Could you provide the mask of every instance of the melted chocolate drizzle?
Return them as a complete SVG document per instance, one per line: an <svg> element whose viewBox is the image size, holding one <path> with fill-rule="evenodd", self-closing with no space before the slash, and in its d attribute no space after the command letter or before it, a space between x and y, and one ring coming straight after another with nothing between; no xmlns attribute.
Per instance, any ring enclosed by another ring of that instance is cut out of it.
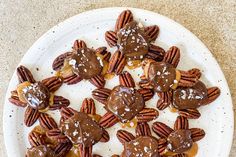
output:
<svg viewBox="0 0 236 157"><path fill-rule="evenodd" d="M171 86L175 83L176 73L176 69L170 64L163 62L151 62L148 71L148 79L156 92L166 92L170 90Z"/></svg>
<svg viewBox="0 0 236 157"><path fill-rule="evenodd" d="M54 152L51 147L45 145L41 145L39 146L33 147L27 150L26 157L57 157L55 153Z"/></svg>
<svg viewBox="0 0 236 157"><path fill-rule="evenodd" d="M172 152L177 153L182 153L188 150L192 147L193 143L191 136L191 131L189 130L177 130L173 132L168 136L167 140L168 142L167 149Z"/></svg>
<svg viewBox="0 0 236 157"><path fill-rule="evenodd" d="M207 99L207 89L205 85L200 81L193 86L194 87L184 88L180 88L176 89L173 93L173 106L178 109L194 109L199 107L205 103Z"/></svg>
<svg viewBox="0 0 236 157"><path fill-rule="evenodd" d="M118 39L117 44L120 51L124 54L125 54L128 59L133 60L138 60L143 58L146 53L147 55L149 43L148 38L144 32L144 28L140 27L137 22L133 21L125 25L125 27L120 30L117 35L118 37Z"/></svg>
<svg viewBox="0 0 236 157"><path fill-rule="evenodd" d="M32 108L40 110L43 109L47 108L49 104L50 93L46 86L39 82L32 84L23 88L23 96L27 102Z"/></svg>
<svg viewBox="0 0 236 157"><path fill-rule="evenodd" d="M155 138L147 136L141 136L127 143L125 143L124 147L124 151L122 153L121 157L135 157L139 156L146 157L160 157L158 150L158 142Z"/></svg>
<svg viewBox="0 0 236 157"><path fill-rule="evenodd" d="M75 52L68 58L67 59L69 63L72 67L72 71L77 75L84 79L89 79L95 76L100 74L102 70L102 63L96 55L94 50L89 48L80 48Z"/></svg>
<svg viewBox="0 0 236 157"><path fill-rule="evenodd" d="M135 89L122 86L118 86L114 87L108 99L107 105L107 109L116 115L121 121L122 122L126 122L134 118L144 107L144 100L142 95L138 92Z"/></svg>
<svg viewBox="0 0 236 157"><path fill-rule="evenodd" d="M101 139L103 132L102 128L86 114L82 112L78 112L73 116L61 123L61 129L64 134L71 140L73 144L82 144L86 147L88 147L96 143Z"/></svg>

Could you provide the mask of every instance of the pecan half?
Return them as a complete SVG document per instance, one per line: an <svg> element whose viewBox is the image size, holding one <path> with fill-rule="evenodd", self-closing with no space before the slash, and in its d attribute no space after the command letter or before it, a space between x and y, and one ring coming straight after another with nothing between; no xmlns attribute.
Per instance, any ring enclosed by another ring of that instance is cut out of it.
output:
<svg viewBox="0 0 236 157"><path fill-rule="evenodd" d="M17 68L16 72L17 70L17 73L18 79L20 83L27 81L31 83L35 83L36 82L35 79L34 79L32 74L30 70L24 66L22 65L21 65Z"/></svg>
<svg viewBox="0 0 236 157"><path fill-rule="evenodd" d="M49 110L53 110L60 109L63 107L65 107L69 106L70 102L69 100L61 96L54 95L53 98L53 102L51 106L50 104Z"/></svg>
<svg viewBox="0 0 236 157"><path fill-rule="evenodd" d="M72 52L66 52L62 54L55 58L52 65L53 70L58 71L62 68L64 64L64 60L68 57L72 55Z"/></svg>
<svg viewBox="0 0 236 157"><path fill-rule="evenodd" d="M178 111L179 115L185 117L189 119L197 119L201 116L200 112L196 109L183 109L185 110L180 110Z"/></svg>
<svg viewBox="0 0 236 157"><path fill-rule="evenodd" d="M77 111L73 109L70 107L62 107L60 110L61 117L64 117L62 118L67 119L73 116Z"/></svg>
<svg viewBox="0 0 236 157"><path fill-rule="evenodd" d="M187 87L191 87L195 85L199 80L198 81L198 76L197 76L194 74L192 74L187 71L179 71L181 76L179 82L178 81L178 86Z"/></svg>
<svg viewBox="0 0 236 157"><path fill-rule="evenodd" d="M86 43L82 40L75 40L73 45L73 49L76 51L81 48L86 48L87 47Z"/></svg>
<svg viewBox="0 0 236 157"><path fill-rule="evenodd" d="M158 140L158 148L159 154L163 154L165 151L167 147L168 143L166 139L162 138Z"/></svg>
<svg viewBox="0 0 236 157"><path fill-rule="evenodd" d="M151 26L145 27L144 31L145 29L145 34L148 36L150 41L155 41L159 33L159 27L157 25L153 25Z"/></svg>
<svg viewBox="0 0 236 157"><path fill-rule="evenodd" d="M39 118L40 126L43 128L47 130L52 130L50 129L58 128L57 123L55 121L49 114L45 113L41 113Z"/></svg>
<svg viewBox="0 0 236 157"><path fill-rule="evenodd" d="M121 28L122 28L128 23L132 21L133 21L133 15L131 11L129 10L124 10L118 17L118 18L116 22L115 28L115 32L119 31Z"/></svg>
<svg viewBox="0 0 236 157"><path fill-rule="evenodd" d="M200 140L205 137L205 131L203 129L197 128L191 128L190 131L191 131L191 135L193 142L196 142Z"/></svg>
<svg viewBox="0 0 236 157"><path fill-rule="evenodd" d="M110 138L109 134L108 133L104 128L103 130L102 139L101 137L100 142L108 142Z"/></svg>
<svg viewBox="0 0 236 157"><path fill-rule="evenodd" d="M11 92L11 96L12 97L8 98L9 102L10 102L15 105L21 107L26 107L27 105L28 104L19 100L18 94L16 90L12 91Z"/></svg>
<svg viewBox="0 0 236 157"><path fill-rule="evenodd" d="M80 112L83 112L89 114L95 115L96 113L96 109L94 101L92 98L85 98L82 103L82 105L80 109Z"/></svg>
<svg viewBox="0 0 236 157"><path fill-rule="evenodd" d="M108 128L113 126L114 125L118 122L118 118L116 116L109 112L106 113L106 114L102 116L99 122L100 126L104 128Z"/></svg>
<svg viewBox="0 0 236 157"><path fill-rule="evenodd" d="M46 132L46 136L51 139L54 140L55 140L59 143L65 143L69 141L69 140L60 130L56 128L56 129L49 130Z"/></svg>
<svg viewBox="0 0 236 157"><path fill-rule="evenodd" d="M43 136L43 135L38 133L34 131L31 131L28 136L28 140L31 146L33 147L41 145L44 145L45 143Z"/></svg>
<svg viewBox="0 0 236 157"><path fill-rule="evenodd" d="M76 75L77 74L73 74L67 77L63 78L63 82L69 85L75 84L81 81L83 79L81 77Z"/></svg>
<svg viewBox="0 0 236 157"><path fill-rule="evenodd" d="M24 122L27 127L29 127L33 125L37 120L39 118L40 112L39 114L38 110L31 108L33 107L28 106L25 111L24 116Z"/></svg>
<svg viewBox="0 0 236 157"><path fill-rule="evenodd" d="M140 79L142 80L138 83L141 88L149 89L153 89L152 85L150 83L147 79Z"/></svg>
<svg viewBox="0 0 236 157"><path fill-rule="evenodd" d="M118 40L116 32L112 31L106 31L105 35L105 39L110 47L113 47L117 45L117 40Z"/></svg>
<svg viewBox="0 0 236 157"><path fill-rule="evenodd" d="M156 110L152 108L145 108L137 114L136 117L139 123L152 121L152 120L156 119L159 115L159 112Z"/></svg>
<svg viewBox="0 0 236 157"><path fill-rule="evenodd" d="M208 104L216 100L219 96L221 92L219 88L217 87L212 87L207 89L207 94L208 98L207 103Z"/></svg>
<svg viewBox="0 0 236 157"><path fill-rule="evenodd" d="M101 89L96 89L92 91L92 94L93 98L103 104L106 104L107 100L107 99L109 96L111 92L111 90L106 88L99 88Z"/></svg>
<svg viewBox="0 0 236 157"><path fill-rule="evenodd" d="M92 146L86 147L85 147L82 145L79 146L80 153L80 157L92 157Z"/></svg>
<svg viewBox="0 0 236 157"><path fill-rule="evenodd" d="M54 77L45 78L47 79L42 80L42 83L47 87L50 92L54 92L59 89L63 82L61 78L56 76L52 76Z"/></svg>
<svg viewBox="0 0 236 157"><path fill-rule="evenodd" d="M57 144L54 150L58 157L65 157L68 152L69 152L73 145L70 141L69 142L63 143L61 143Z"/></svg>
<svg viewBox="0 0 236 157"><path fill-rule="evenodd" d="M187 118L182 116L178 116L175 122L174 126L174 130L185 129L189 129L189 125L188 120Z"/></svg>
<svg viewBox="0 0 236 157"><path fill-rule="evenodd" d="M152 44L150 44L148 52L145 56L145 58L151 59L157 61L157 62L162 61L165 55L165 50L162 48L156 45Z"/></svg>
<svg viewBox="0 0 236 157"><path fill-rule="evenodd" d="M202 75L200 70L196 68L195 68L188 70L189 73L196 76L196 78L200 79L201 75Z"/></svg>
<svg viewBox="0 0 236 157"><path fill-rule="evenodd" d="M134 88L135 87L135 83L133 78L129 72L125 71L123 72L119 75L119 79L120 85L122 85L126 87Z"/></svg>
<svg viewBox="0 0 236 157"><path fill-rule="evenodd" d="M152 89L149 89L141 88L137 90L141 95L142 93L142 95L144 99L144 101L147 101L151 99L154 95L154 93Z"/></svg>
<svg viewBox="0 0 236 157"><path fill-rule="evenodd" d="M136 136L151 136L151 130L148 124L149 123L139 123L136 128L136 130L135 128Z"/></svg>
<svg viewBox="0 0 236 157"><path fill-rule="evenodd" d="M152 129L159 137L164 138L166 138L170 135L169 134L174 130L165 124L161 122L154 122L152 128Z"/></svg>
<svg viewBox="0 0 236 157"><path fill-rule="evenodd" d="M163 59L163 61L173 65L174 67L178 67L177 66L180 60L180 51L178 47L174 46L172 46L166 53Z"/></svg>
<svg viewBox="0 0 236 157"><path fill-rule="evenodd" d="M124 145L124 143L129 142L134 139L136 138L132 135L132 134L125 130L118 130L116 135L119 141Z"/></svg>
<svg viewBox="0 0 236 157"><path fill-rule="evenodd" d="M167 91L169 92L163 92L157 93L159 97L159 100L157 102L157 107L159 110L163 110L169 106L171 104L172 100L172 91Z"/></svg>
<svg viewBox="0 0 236 157"><path fill-rule="evenodd" d="M112 55L111 59L108 66L108 73L113 73L120 74L123 70L126 64L126 60L124 55L118 50L113 54L113 57Z"/></svg>
<svg viewBox="0 0 236 157"><path fill-rule="evenodd" d="M104 78L104 76L98 75L94 76L93 78L89 79L90 84L91 83L98 88L103 88L105 86L105 82L106 82Z"/></svg>
<svg viewBox="0 0 236 157"><path fill-rule="evenodd" d="M108 62L109 62L111 55L111 53L107 51L107 47L100 47L95 50L96 54L103 56L103 59Z"/></svg>

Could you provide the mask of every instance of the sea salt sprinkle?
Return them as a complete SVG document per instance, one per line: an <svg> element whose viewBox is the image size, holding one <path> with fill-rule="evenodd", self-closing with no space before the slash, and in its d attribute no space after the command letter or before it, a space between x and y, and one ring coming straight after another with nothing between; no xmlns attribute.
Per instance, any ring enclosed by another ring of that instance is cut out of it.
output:
<svg viewBox="0 0 236 157"><path fill-rule="evenodd" d="M148 52L148 43L146 42L149 42L146 36L142 27L139 27L140 24L139 24L135 22L132 22L128 24L118 32L118 47L121 52L127 55L127 58L129 58L129 54L132 59L133 60L138 59L142 59L144 55Z"/></svg>

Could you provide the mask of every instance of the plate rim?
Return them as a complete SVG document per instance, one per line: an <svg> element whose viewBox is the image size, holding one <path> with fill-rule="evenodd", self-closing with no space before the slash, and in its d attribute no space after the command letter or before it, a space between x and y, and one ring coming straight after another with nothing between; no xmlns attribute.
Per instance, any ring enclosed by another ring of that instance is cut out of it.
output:
<svg viewBox="0 0 236 157"><path fill-rule="evenodd" d="M182 30L184 31L197 41L198 41L198 45L199 44L207 50L209 51L212 56L212 60L215 64L216 67L221 74L222 78L222 82L224 82L226 92L229 93L229 101L231 108L229 115L230 123L228 125L232 126L232 129L228 130L230 138L228 142L227 149L225 147L227 154L225 155L229 156L231 149L233 141L234 127L234 115L233 108L232 95L231 95L228 83L222 70L216 59L212 54L211 52L203 42L192 32L179 23L168 17L158 13L159 12L155 12L148 10L139 8L129 7L106 7L102 8L94 9L79 13L64 20L52 27L40 36L30 47L23 56L17 66L18 67L30 53L28 52L39 43L44 40L44 38L48 36L52 30L60 29L62 24L63 25L68 22L72 21L80 16L86 16L84 15L89 14L92 12L102 11L109 10L123 10L127 9L145 12L148 14L157 15L168 21L172 23ZM6 126L7 120L6 122L7 116L6 111L8 100L7 93L11 92L10 91L10 85L13 80L16 73L16 68L8 84L7 90L6 91L4 103L3 108L3 113L2 117L3 124L2 122L3 131L4 147L6 151L7 156L8 156L10 151L7 147L6 142L7 137L5 132L8 130L6 130Z"/></svg>

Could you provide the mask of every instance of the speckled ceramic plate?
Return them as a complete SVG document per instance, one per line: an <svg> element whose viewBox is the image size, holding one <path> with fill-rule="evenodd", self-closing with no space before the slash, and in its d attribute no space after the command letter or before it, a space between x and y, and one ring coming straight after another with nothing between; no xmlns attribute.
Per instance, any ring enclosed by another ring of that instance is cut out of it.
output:
<svg viewBox="0 0 236 157"><path fill-rule="evenodd" d="M208 106L201 107L200 111L202 115L198 120L190 120L190 127L199 127L204 129L206 133L205 138L198 142L199 149L197 157L227 157L230 151L233 132L233 113L231 97L227 83L223 74L220 68L212 54L200 40L189 31L179 24L168 18L153 12L139 9L130 8L134 15L135 19L141 22L145 25L157 24L160 28L160 33L156 43L167 50L170 46L175 45L179 47L181 51L181 60L178 68L185 70L196 67L202 70L203 74L202 80L209 87L214 85L220 87L222 92L219 98ZM104 35L105 31L113 29L117 17L125 8L105 8L86 12L75 16L57 25L51 29L35 42L22 59L20 63L26 66L30 69L37 80L51 76L53 71L51 65L54 58L63 52L70 50L75 39L81 39L86 41L90 47L108 46L104 39ZM28 128L23 125L23 119L24 109L15 106L8 102L8 97L10 97L10 91L14 89L18 82L15 72L9 84L4 107L3 123L5 143L8 157L24 157L26 149L29 145L27 138L28 132L34 127ZM82 101L85 97L91 97L91 91L95 88L88 82L83 81L77 84L69 86L64 85L55 93L70 99L72 108L79 109ZM121 125L118 124L108 130L111 137L110 141L106 143L99 143L94 146L94 153L97 153L105 157L109 157L113 154L120 154L123 148L117 139L115 135ZM160 116L157 120L173 125L177 115L176 113L172 113L166 109L160 112ZM106 83L106 87L111 88L118 84L118 79L116 77ZM150 101L146 105L150 107L155 107L158 97L156 96ZM142 73L141 69L138 69L130 71L137 81L138 78L137 74ZM99 113L104 114L104 110L98 102L95 103ZM59 116L58 112L50 112L58 120ZM135 129L129 129L132 133Z"/></svg>

